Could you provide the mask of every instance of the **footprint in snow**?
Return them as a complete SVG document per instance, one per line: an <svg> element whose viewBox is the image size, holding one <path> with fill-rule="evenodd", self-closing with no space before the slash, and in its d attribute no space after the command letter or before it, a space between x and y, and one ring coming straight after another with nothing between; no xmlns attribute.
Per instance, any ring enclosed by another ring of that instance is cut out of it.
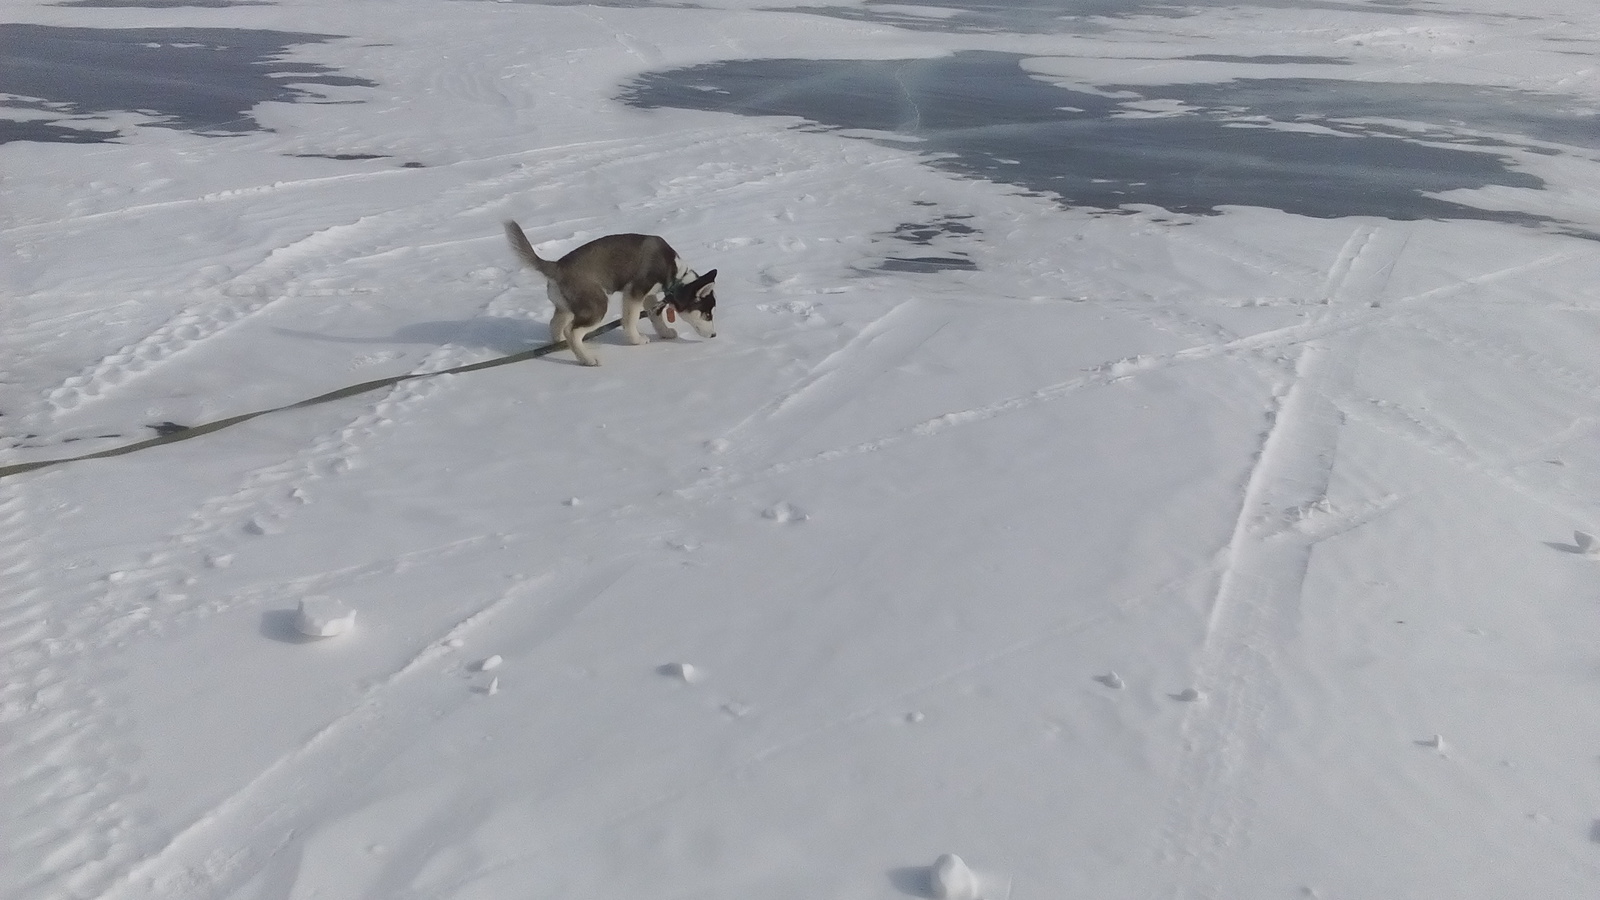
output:
<svg viewBox="0 0 1600 900"><path fill-rule="evenodd" d="M1115 672L1113 671L1103 675L1095 676L1094 680L1108 688L1115 690L1119 690L1125 687L1125 681Z"/></svg>

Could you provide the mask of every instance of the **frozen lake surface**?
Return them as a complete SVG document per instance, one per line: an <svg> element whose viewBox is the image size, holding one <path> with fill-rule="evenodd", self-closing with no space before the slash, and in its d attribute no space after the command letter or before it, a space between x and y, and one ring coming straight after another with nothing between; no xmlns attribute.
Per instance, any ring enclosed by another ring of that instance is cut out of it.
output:
<svg viewBox="0 0 1600 900"><path fill-rule="evenodd" d="M265 102L316 102L320 96L310 86L374 86L364 78L341 75L324 64L290 62L283 57L292 49L329 40L331 36L245 28L102 28L0 23L0 84L13 99L0 102L0 143L18 140L94 143L117 139L122 131L69 124L109 113L137 113L149 124L224 137L262 128L250 111ZM5 108L31 110L34 114L23 120L4 117Z"/></svg>
<svg viewBox="0 0 1600 900"><path fill-rule="evenodd" d="M1550 222L1544 217L1512 210L1488 210L1438 198L1443 192L1499 186L1539 189L1544 183L1492 149L1540 141L1600 149L1600 121L1571 98L1468 85L1377 83L1305 78L1248 78L1216 83L1147 86L1097 85L1094 93L1054 86L1024 71L1022 55L968 50L937 59L890 61L788 59L727 61L642 77L622 95L632 105L799 118L831 129L879 132L882 140L919 149L936 166L1057 196L1065 205L1114 210L1137 204L1191 214L1211 214L1226 206L1256 206L1322 218L1377 216L1393 219L1460 218L1531 224ZM1194 56L1186 59L1262 65L1322 63L1321 58Z"/></svg>
<svg viewBox="0 0 1600 900"><path fill-rule="evenodd" d="M620 3L435 0L0 0L0 896L8 900L560 900L594 898L922 900L941 890L993 900L1593 897L1600 882L1600 692L1595 691L1600 530L1600 7L1583 0L1314 0L1295 2L762 0ZM593 369L550 347L547 285L506 247L506 218L552 257L609 232L659 233L697 271L717 270L716 339L599 336ZM28 471L7 468L101 451L260 410L276 411L167 444Z"/></svg>

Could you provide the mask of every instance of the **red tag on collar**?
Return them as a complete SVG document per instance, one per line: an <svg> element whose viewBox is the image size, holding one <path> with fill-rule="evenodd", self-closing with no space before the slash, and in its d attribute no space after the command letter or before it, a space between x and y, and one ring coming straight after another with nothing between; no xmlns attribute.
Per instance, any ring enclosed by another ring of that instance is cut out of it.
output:
<svg viewBox="0 0 1600 900"><path fill-rule="evenodd" d="M676 321L675 307L669 304L664 307L666 321L672 323Z"/></svg>

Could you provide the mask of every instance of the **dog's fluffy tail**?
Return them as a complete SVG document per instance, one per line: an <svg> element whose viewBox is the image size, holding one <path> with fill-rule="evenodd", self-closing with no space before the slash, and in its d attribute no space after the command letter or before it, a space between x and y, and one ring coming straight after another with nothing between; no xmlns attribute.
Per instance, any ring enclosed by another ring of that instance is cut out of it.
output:
<svg viewBox="0 0 1600 900"><path fill-rule="evenodd" d="M514 220L506 220L504 225L507 236L514 250L521 259L547 277L554 277L556 270L554 263L538 256L522 229Z"/></svg>

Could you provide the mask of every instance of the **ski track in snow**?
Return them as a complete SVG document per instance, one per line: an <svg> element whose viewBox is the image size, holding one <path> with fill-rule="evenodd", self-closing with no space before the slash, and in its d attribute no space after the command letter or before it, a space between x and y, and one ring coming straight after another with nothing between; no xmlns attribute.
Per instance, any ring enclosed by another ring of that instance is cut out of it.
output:
<svg viewBox="0 0 1600 900"><path fill-rule="evenodd" d="M1344 393L1354 373L1358 351L1352 338L1336 342L1317 340L1302 348L1291 383L1275 398L1259 454L1245 484L1233 536L1224 550L1195 679L1207 692L1208 702L1191 706L1181 728L1182 755L1156 857L1167 873L1153 897L1223 898L1230 883L1224 869L1231 854L1250 838L1249 771L1270 737L1274 700L1276 649L1284 645L1299 614L1301 588L1315 544L1308 540L1267 540L1276 511L1324 504L1335 461L1343 417L1328 397ZM1393 265L1405 248L1406 236L1400 228L1361 226L1353 233L1328 275L1325 319L1362 300L1381 296Z"/></svg>

